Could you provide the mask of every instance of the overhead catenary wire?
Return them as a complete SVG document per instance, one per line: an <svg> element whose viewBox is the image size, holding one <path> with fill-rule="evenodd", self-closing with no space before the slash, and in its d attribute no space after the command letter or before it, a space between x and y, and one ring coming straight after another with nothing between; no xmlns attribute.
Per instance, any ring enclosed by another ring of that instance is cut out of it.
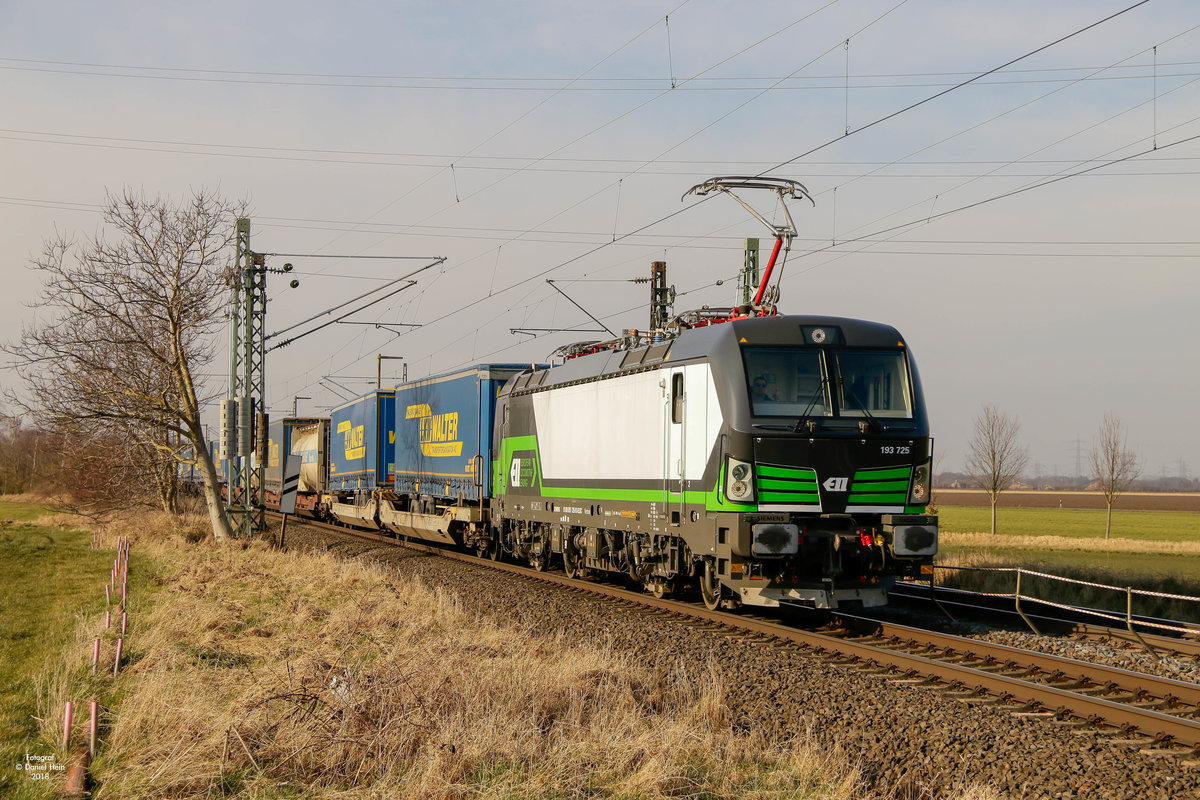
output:
<svg viewBox="0 0 1200 800"><path fill-rule="evenodd" d="M606 326L590 312L568 295L561 289L557 286L553 280L547 279L546 282L548 284L577 308L598 324L612 336L618 335Z"/></svg>
<svg viewBox="0 0 1200 800"><path fill-rule="evenodd" d="M677 143L660 155L664 155L677 148L705 130L706 130L734 113L747 105L753 98L740 104L734 108L726 112L702 128L698 131L694 132L679 143ZM595 248L574 258L550 268L543 270L537 274L511 285L510 286L500 290L500 293L506 292L508 288L514 288L538 277L541 277L551 272L588 255L603 247L603 245L599 248ZM886 17L898 8L905 4L909 0L900 0L900 1L883 13L873 19L865 25L860 28L856 33L861 33L877 23ZM800 21L809 17L821 10L833 5L836 0L831 0L829 2L798 20L782 28L770 35L759 40L752 46L756 46L766 41L776 35L780 32L796 24ZM473 302L459 307L459 308L442 318L449 317L475 306L495 295L489 295L488 297L480 298ZM611 120L600 127L593 129L586 134L575 139L570 143L559 148L552 152L559 152L565 147L584 138L601 129L611 123L614 120ZM643 226L640 230L644 229L677 215L691 207L689 206L652 223ZM501 181L498 181L484 187L475 193L475 195L490 188ZM552 220L558 216L560 216L571 208L571 207L568 208L551 217L548 221ZM422 220L419 223L429 219L441 211L428 215ZM608 244L612 244L626 237L622 236L609 242ZM584 198L573 205L573 207L585 202L588 198ZM812 59L805 66L815 63L816 59ZM636 174L640 168L640 165L639 168L633 170L630 174ZM726 62L728 59L718 62L718 65ZM600 192L596 191L590 196L594 196ZM744 52L748 48L743 48L739 53ZM646 163L652 163L652 161L643 163L641 166L645 166ZM759 92L756 96L761 96L762 92ZM625 115L620 115L615 119L617 119ZM797 70L792 73L798 72L800 70ZM704 203L704 200L699 201Z"/></svg>
<svg viewBox="0 0 1200 800"><path fill-rule="evenodd" d="M560 94L564 89L560 88L541 100L512 120L472 147L466 154L468 157L528 117ZM655 21L614 50L586 69L579 77L583 77L592 72L641 37L657 26L657 18ZM422 181L418 182L398 197L388 202L367 218L367 220L373 219L418 189L426 185L445 171L445 167ZM670 13L672 13L687 4L691 0L682 0ZM455 206L458 201L457 196Z"/></svg>
<svg viewBox="0 0 1200 800"><path fill-rule="evenodd" d="M268 348L267 352L289 345L296 341L333 324L343 321L348 317L395 295L417 284L416 280L411 282L344 314L336 318L327 321L311 329L284 340Z"/></svg>
<svg viewBox="0 0 1200 800"><path fill-rule="evenodd" d="M989 75L993 74L1095 28L1148 3L1151 0L1138 0L1138 2L1086 26L977 75L876 119L858 128L846 132L845 136L863 132L894 118L931 102L949 93L970 85ZM760 174L760 176L776 171L841 140L844 137L837 137L789 159Z"/></svg>
<svg viewBox="0 0 1200 800"><path fill-rule="evenodd" d="M648 236L653 231L644 231L643 235L647 235ZM462 167L462 162L458 163L458 167ZM507 275L511 271L507 269L505 275ZM499 257L499 251L497 251L497 261ZM412 291L414 292L409 294L415 295L417 291ZM598 228L602 227L598 224ZM608 237L615 237L613 236L605 236ZM629 240L624 240L627 241L632 241L631 239ZM422 290L419 287L418 291ZM851 215L847 215L847 217L849 216ZM565 285L567 284L563 284L561 285ZM607 231L604 232L607 233ZM505 266L508 267L508 265ZM660 79L661 81L661 76ZM625 215L628 216L630 215Z"/></svg>
<svg viewBox="0 0 1200 800"><path fill-rule="evenodd" d="M950 88L908 105L901 109L889 113L853 130L844 136L839 136L771 168L760 172L759 176L765 175L810 154L817 152L851 135L855 135L921 106L952 91L969 85L978 79L1021 61L1094 28L1148 2L1148 0L1140 0L1135 4L1025 53L998 66L977 74L972 78L961 82ZM712 194L690 205L645 224L609 242L602 242L575 256L554 265L500 290L497 295L583 259L624 239L675 217L712 198ZM451 316L466 310L495 295L491 295L460 307L446 316ZM889 11L872 21L872 25L897 6L893 6Z"/></svg>
<svg viewBox="0 0 1200 800"><path fill-rule="evenodd" d="M1019 194L1041 188L1097 170L1123 163L1155 152L1156 148L1152 148L1090 166L1086 168L1070 174L1057 176L1047 180L944 211L931 218L936 219L958 213ZM888 228L874 231L859 237L848 238L835 245L831 244L799 254L799 258L809 256L861 241L924 224L926 218L921 218ZM1159 147L1159 150L1200 140L1200 135L1184 138ZM628 313L642 306L637 305L604 315L604 318L611 318ZM492 357L511 349L512 344L486 353L482 357ZM679 294L686 294L693 290L689 289ZM706 283L698 289L710 285Z"/></svg>
<svg viewBox="0 0 1200 800"><path fill-rule="evenodd" d="M445 259L440 257L424 256L384 255L354 254L325 254L303 253L284 253L270 252L260 254L265 256L289 258L323 258L345 260L416 260L423 261Z"/></svg>
<svg viewBox="0 0 1200 800"><path fill-rule="evenodd" d="M996 175L1004 168L1020 163L1033 163L1029 158L1100 125L1110 121L1138 107L1136 105L1131 109L1127 109L1055 141L1037 148L1020 158L1010 160L1001 164L979 176L974 177L957 185L941 191L932 199L930 216L938 195L957 190L980 178ZM903 157L907 159L947 142L970 131L975 130L1004 116L1043 100L1061 91L1067 87L1059 87L1019 105L1001 112L950 136L944 137L938 141L920 148ZM1106 67L1097 68L1096 72L1118 67L1125 61L1143 54L1145 50L1118 61ZM1200 28L1200 24L1186 29L1163 41L1168 43ZM903 212L926 202L928 198L912 203L888 216ZM874 174L879 170L872 170L864 175L858 176L846 182L844 186ZM1170 91L1174 92L1200 80L1197 78ZM860 228L874 226L881 219L877 219L859 226ZM1080 164L1079 159L1069 162L1072 168L1077 168ZM898 159L885 166L895 164L902 159ZM1041 180L1044 175L1031 176Z"/></svg>
<svg viewBox="0 0 1200 800"><path fill-rule="evenodd" d="M1026 155L1032 156L1118 118L1144 105L1150 101L1144 101L1133 106L1058 139L1035 149ZM927 200L923 199L909 204L909 205L890 214L859 226L858 229L874 226L883 220L922 205ZM1081 164L1089 164L1095 161L1097 166L1115 166L1111 160L1105 159L1086 159L1074 162L1071 166L1077 169ZM958 190L977 179L973 178L948 189L944 189L942 193ZM1035 183L1056 174L1052 172L1051 176L1043 175L1035 176ZM1094 170L1083 170L1077 174L1080 176L1093 174ZM1009 161L1009 165L1023 162L1023 157ZM997 173L1002 167L998 167L981 177ZM927 220L933 218L932 211L927 216ZM1200 78L1196 78L1192 83L1200 83ZM1156 146L1151 148L1151 153L1158 149ZM1177 87L1175 91L1185 87Z"/></svg>
<svg viewBox="0 0 1200 800"><path fill-rule="evenodd" d="M0 128L0 139L62 145L222 157L404 168L449 168L452 158L458 169L465 169L463 161L485 162L470 165L470 169L478 171L513 170L503 162L539 162L545 164L574 164L587 165L604 164L627 165L645 162L645 158L534 156L507 156L503 155L453 156L445 154L317 148L294 148L192 141L106 136L65 132ZM682 167L679 171L649 172L642 170L642 174L689 174L702 167L721 172L739 172L743 166L751 168L777 164L773 161L680 159L656 158L655 164ZM542 167L525 167L523 171L582 173L606 172L623 173L629 168L607 170L581 167ZM889 166L897 164L897 160L887 161L809 161L809 166ZM961 159L909 162L923 166L968 165L986 165L1005 162ZM192 149L159 150L138 145L158 145L177 148L214 148L233 152L209 152ZM371 160L366 159L430 159L430 163ZM98 204L80 202L71 204L99 209ZM340 156L345 158L305 157L301 154ZM1072 84L1090 79L1086 76L1062 82ZM392 223L359 222L364 227ZM1115 68L1110 66L1094 68L1101 71ZM1053 159L1029 163L1054 163ZM66 204L70 201L45 201ZM1182 77L1196 78L1196 73Z"/></svg>
<svg viewBox="0 0 1200 800"><path fill-rule="evenodd" d="M22 65L41 65L79 68L79 71L63 70L67 74L95 75L81 70L85 68L169 73L165 77L170 79L170 73L207 75L256 76L338 80L425 81L430 83L421 86L382 85L378 88L464 88L451 85L457 81L473 81L485 85L479 88L494 88L486 85L507 82L537 84L533 89L545 90L550 84L627 83L645 83L662 84L662 75L631 75L592 77L497 75L363 74L233 70L214 68L191 68L0 57L0 69L22 69L35 72L37 68ZM874 72L851 76L855 79L954 77L973 73L960 71L922 71L918 72ZM779 76L724 75L690 79L693 82L775 81ZM1068 72L1075 70L1092 71L1094 67L1077 67L1057 66L1018 69L1011 72L1021 74ZM804 77L796 80L823 80L839 86L843 75L828 74ZM1160 67L1194 66L1200 63L1196 61L1159 62ZM732 58L759 44L760 40L733 54ZM145 77L134 75L105 75L101 77ZM347 84L352 88L374 88L358 84ZM1129 67L1145 69L1153 65L1143 64ZM780 30L786 30L801 22L803 18ZM307 85L338 86L332 83ZM904 88L926 84L907 84ZM277 86L277 81L263 82Z"/></svg>
<svg viewBox="0 0 1200 800"><path fill-rule="evenodd" d="M374 288L340 304L329 308L300 322L274 332L265 337L263 341L268 341L282 334L327 315L398 283L446 261L446 257L437 257L430 263L411 272L397 278L379 287ZM394 292L386 296L391 296Z"/></svg>
<svg viewBox="0 0 1200 800"><path fill-rule="evenodd" d="M774 37L825 9L835 4L839 0L829 0L825 4L802 16L798 19L780 28L750 45L742 49L700 72L696 75L702 75L725 63L752 48L758 46ZM611 118L607 121L551 151L548 155L553 155L560 152L584 139L589 137L638 110L648 105L673 90L664 90L653 97ZM519 168L495 181L480 188L466 198L470 199L475 196L487 191L512 177L516 174L521 173L534 164L539 163L545 156L533 160L530 164L524 165ZM652 25L640 33L616 51L603 59L587 71L585 75L593 70L597 66L610 58L616 53L643 35L655 26ZM877 22L881 19L889 14L901 5L905 4L909 0L901 0L897 5L862 28L864 30ZM427 215L415 224L421 224L438 215L452 206L449 206L433 212ZM705 130L744 106L746 104L743 103L700 130ZM399 200L410 194L415 189L411 189L403 195L390 203L385 208L389 207ZM675 13L678 9L683 7L690 0L686 0L668 13ZM652 163L653 159L649 162L641 164L638 169L634 169L630 174L636 173L648 163ZM683 141L685 142L689 140L700 132L696 132ZM472 153L479 149L482 145L481 143L471 150ZM670 148L666 153L680 146L681 142ZM578 205L585 201L582 200L573 205ZM423 185L433 178L432 177L421 184ZM560 214L570 209L564 209ZM377 216L381 211L371 216ZM551 220L559 215L556 215L550 218ZM547 102L550 98L547 98L543 103ZM500 134L495 134L492 138Z"/></svg>

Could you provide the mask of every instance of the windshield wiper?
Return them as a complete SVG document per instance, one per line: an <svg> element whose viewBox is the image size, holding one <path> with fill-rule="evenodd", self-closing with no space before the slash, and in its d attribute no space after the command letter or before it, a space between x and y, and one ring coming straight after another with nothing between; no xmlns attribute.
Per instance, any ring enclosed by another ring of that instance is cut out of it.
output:
<svg viewBox="0 0 1200 800"><path fill-rule="evenodd" d="M828 383L828 377L822 377L819 382L807 405L795 424L792 428L793 433L798 432L802 426L807 427L810 432L815 428L815 423L808 418L816 402L821 396L824 389Z"/></svg>
<svg viewBox="0 0 1200 800"><path fill-rule="evenodd" d="M883 426L869 411L851 387L851 391L847 394L844 384L844 379L839 378L839 384L842 390L842 398L849 397L853 402L862 412L868 423L868 427L874 432L878 433L884 430Z"/></svg>

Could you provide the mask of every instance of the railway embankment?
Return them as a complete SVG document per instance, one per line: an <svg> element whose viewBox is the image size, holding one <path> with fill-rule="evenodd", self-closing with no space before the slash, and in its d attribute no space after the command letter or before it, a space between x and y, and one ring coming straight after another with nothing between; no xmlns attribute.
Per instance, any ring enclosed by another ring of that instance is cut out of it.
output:
<svg viewBox="0 0 1200 800"><path fill-rule="evenodd" d="M820 750L853 754L869 785L900 797L964 796L966 781L996 788L1002 796L1030 798L1084 797L1127 798L1186 796L1200 792L1200 774L1181 757L1153 757L1144 739L1111 735L1072 724L1058 724L1042 715L972 698L967 705L951 693L931 690L892 672L838 662L774 642L758 642L571 594L549 591L533 597L522 580L498 575L482 566L474 570L433 557L415 557L403 548L342 540L319 533L304 533L292 541L296 545L382 563L460 596L464 609L476 614L501 618L542 635L586 642L598 640L659 670L681 663L706 665L724 689L730 717L739 728L773 738L800 735L815 738Z"/></svg>
<svg viewBox="0 0 1200 800"><path fill-rule="evenodd" d="M576 628L538 624L532 609L558 600L512 596L491 585L456 586L417 566L439 560L398 548L362 558L318 545L285 554L259 544L218 547L132 524L128 528L143 580L152 588L132 625L119 676L110 680L90 786L95 797L577 797L794 797L854 800L884 796L859 767L859 755L814 745L819 739L801 730L780 731L753 723L709 661L627 647L578 619ZM47 720L32 748L56 753L56 699L94 691L89 633L97 621L90 611L38 679L44 688L35 714ZM20 788L26 797L51 797L59 786L25 781ZM664 629L646 648L667 645L672 633ZM301 541L305 535L294 528L288 540Z"/></svg>
<svg viewBox="0 0 1200 800"><path fill-rule="evenodd" d="M1168 797L1200 794L1200 772L1180 757L1148 757L1138 740L1016 712L1001 703L969 704L886 671L821 657L777 642L755 640L559 590L531 591L529 581L395 546L341 540L297 525L288 528L289 553L258 544L221 547L188 541L188 532L131 531L147 594L105 714L92 786L98 797L376 797L663 797L934 798ZM58 662L43 672L46 697L64 697L91 681L86 613ZM42 746L53 747L55 710L42 700Z"/></svg>

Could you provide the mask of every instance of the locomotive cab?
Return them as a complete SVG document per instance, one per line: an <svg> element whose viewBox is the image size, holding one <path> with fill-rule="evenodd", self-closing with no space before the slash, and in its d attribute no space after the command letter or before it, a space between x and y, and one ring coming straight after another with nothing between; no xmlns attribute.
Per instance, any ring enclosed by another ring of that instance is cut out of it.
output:
<svg viewBox="0 0 1200 800"><path fill-rule="evenodd" d="M716 361L733 369L723 382L731 408L727 445L723 460L721 500L729 503L729 562L717 564L717 575L736 601L754 605L799 603L817 607L886 604L886 593L897 577L916 577L930 570L937 547L937 519L925 513L930 494L931 442L918 374L903 339L890 326L837 318L775 317L730 323L738 351Z"/></svg>

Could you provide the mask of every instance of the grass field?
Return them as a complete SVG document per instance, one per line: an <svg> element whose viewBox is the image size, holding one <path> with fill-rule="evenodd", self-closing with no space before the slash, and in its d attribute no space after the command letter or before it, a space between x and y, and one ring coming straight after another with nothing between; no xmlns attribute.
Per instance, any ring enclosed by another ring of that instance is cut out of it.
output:
<svg viewBox="0 0 1200 800"><path fill-rule="evenodd" d="M1076 538L1103 538L1105 529L1105 510L1027 508L1000 508L997 512L997 536L1056 536ZM1112 537L1139 541L1194 542L1200 544L1200 513L1176 512L1126 511L1117 509L1113 512ZM942 530L965 533L990 531L990 509L985 507L958 507L943 505L938 506L939 523Z"/></svg>
<svg viewBox="0 0 1200 800"><path fill-rule="evenodd" d="M0 520L10 521L0 529L0 606L4 616L0 634L0 796L18 798L46 797L50 787L14 770L27 754L53 755L61 765L64 755L53 742L45 741L37 717L47 712L39 707L38 694L44 688L40 678L47 663L55 659L66 645L73 641L81 614L102 612L104 605L103 584L107 581L113 552L90 550L91 533L30 522L44 515L44 509L0 502Z"/></svg>
<svg viewBox="0 0 1200 800"><path fill-rule="evenodd" d="M996 536L990 535L990 508L938 506L941 537L938 562L946 566L1023 567L1084 581L1165 593L1200 596L1200 513L1160 511L1113 511L1112 539L1103 539L1105 511L1049 508L1001 508L998 512ZM1022 594L1068 603L1124 611L1125 594L1029 578L1022 585ZM1015 577L1003 574L939 571L940 583L980 591L1014 591ZM1135 612L1200 622L1200 603L1160 601L1135 597Z"/></svg>

